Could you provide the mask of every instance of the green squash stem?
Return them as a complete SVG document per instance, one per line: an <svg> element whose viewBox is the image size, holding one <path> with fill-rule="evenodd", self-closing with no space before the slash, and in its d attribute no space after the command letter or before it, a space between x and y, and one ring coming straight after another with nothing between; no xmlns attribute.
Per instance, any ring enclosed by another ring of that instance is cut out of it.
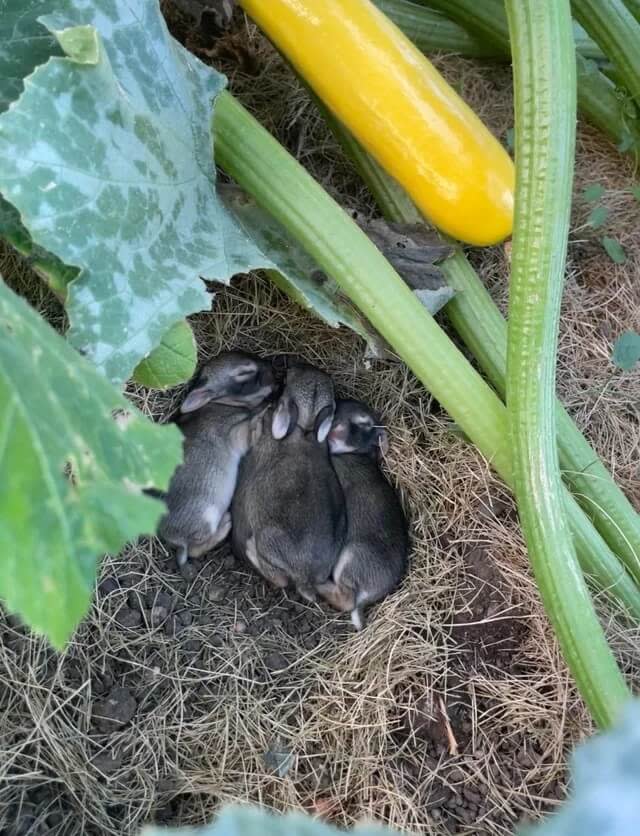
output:
<svg viewBox="0 0 640 836"><path fill-rule="evenodd" d="M587 706L599 726L611 726L630 695L601 628L579 567L566 516L556 445L555 361L570 212L575 143L575 56L569 0L506 0L513 56L516 139L516 190L509 311L506 400L513 451L514 483L520 518L539 591L564 655Z"/></svg>

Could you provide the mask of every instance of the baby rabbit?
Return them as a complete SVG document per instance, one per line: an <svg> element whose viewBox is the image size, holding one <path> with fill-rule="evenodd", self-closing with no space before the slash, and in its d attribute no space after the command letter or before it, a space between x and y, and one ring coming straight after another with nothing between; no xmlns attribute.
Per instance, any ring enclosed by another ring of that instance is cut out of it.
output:
<svg viewBox="0 0 640 836"><path fill-rule="evenodd" d="M285 388L277 404L264 416L261 436L241 465L237 488L232 505L233 528L232 541L235 554L245 556L265 578L283 589L292 580L302 596L315 601L317 586L328 581L342 546L346 525L342 492L331 464L326 440L331 426L335 407L333 385L328 375L309 365L298 363L288 370Z"/></svg>
<svg viewBox="0 0 640 836"><path fill-rule="evenodd" d="M227 352L219 355L204 366L193 388L182 404L178 423L184 435L184 460L173 475L166 500L168 512L160 522L159 535L177 549L177 564L182 567L190 556L197 557L207 552L226 537L231 527L230 507L241 459L249 449L252 426L259 418L261 404L275 392L276 386L270 362L241 352Z"/></svg>
<svg viewBox="0 0 640 836"><path fill-rule="evenodd" d="M385 452L388 444L386 434L366 405L354 400L342 400L337 402L334 422L328 438L332 462L344 494L348 524L345 543L332 574L332 579L317 588L319 593L336 609L344 611L350 610L353 624L358 631L364 626L362 609L386 596L396 587L406 571L408 546L407 523L396 494L379 469L378 464L380 452Z"/></svg>

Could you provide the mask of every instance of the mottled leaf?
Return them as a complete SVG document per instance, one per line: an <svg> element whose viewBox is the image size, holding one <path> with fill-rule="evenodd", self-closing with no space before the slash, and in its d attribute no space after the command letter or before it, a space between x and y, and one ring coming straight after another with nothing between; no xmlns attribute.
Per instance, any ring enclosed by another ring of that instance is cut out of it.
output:
<svg viewBox="0 0 640 836"><path fill-rule="evenodd" d="M593 228L597 228L603 225L606 221L609 215L609 209L604 206L596 206L590 213L586 223Z"/></svg>
<svg viewBox="0 0 640 836"><path fill-rule="evenodd" d="M116 552L129 540L143 533L153 532L163 506L142 493L143 487L165 488L181 454L180 435L175 427L158 427L147 420L28 305L0 282L0 469L4 489L0 493L0 596L36 630L45 633L57 647L63 644L87 609L94 583L97 558L105 552Z"/></svg>
<svg viewBox="0 0 640 836"><path fill-rule="evenodd" d="M31 268L35 271L45 280L60 299L65 299L69 283L79 274L77 268L67 266L58 258L41 247L35 244L21 221L17 210L0 196L0 236L6 240L25 257Z"/></svg>
<svg viewBox="0 0 640 836"><path fill-rule="evenodd" d="M261 265L261 256L216 198L210 122L211 106L225 78L201 63L169 36L156 0L60 0L55 14L42 18L70 56L54 58L33 72L21 98L0 117L0 190L17 207L33 240L83 272L68 289L69 339L113 381L124 381L176 321L210 306L211 298L199 277L225 281L234 274Z"/></svg>
<svg viewBox="0 0 640 836"><path fill-rule="evenodd" d="M381 340L340 290L336 282L324 273L307 253L291 240L286 231L278 222L260 208L253 199L236 186L219 186L219 194L222 201L261 250L266 271L270 279L301 306L316 313L322 320L332 327L347 326L359 334L372 345L377 347Z"/></svg>
<svg viewBox="0 0 640 836"><path fill-rule="evenodd" d="M594 202L600 199L605 193L605 189L603 185L599 183L593 183L588 186L583 190L582 194L582 198L588 202Z"/></svg>
<svg viewBox="0 0 640 836"><path fill-rule="evenodd" d="M634 331L627 331L620 335L617 339L613 347L612 358L613 363L621 369L626 371L632 369L640 360L640 335Z"/></svg>
<svg viewBox="0 0 640 836"><path fill-rule="evenodd" d="M38 16L54 9L56 0L0 0L0 114L23 92L23 80L40 64L45 62L53 55L62 55L62 51L53 35L37 20ZM0 236L6 239L20 252L27 257L31 266L48 281L58 295L64 296L68 282L77 275L77 270L68 267L41 247L36 246L21 221L18 211L0 196Z"/></svg>
<svg viewBox="0 0 640 836"><path fill-rule="evenodd" d="M609 237L603 237L601 242L605 250L611 259L613 261L618 264L623 264L626 260L626 252L618 241Z"/></svg>
<svg viewBox="0 0 640 836"><path fill-rule="evenodd" d="M160 343L145 360L136 367L133 376L134 381L149 388L158 389L165 389L182 383L190 379L194 373L197 362L197 350L195 338L192 329L185 320L177 323L165 334Z"/></svg>
<svg viewBox="0 0 640 836"><path fill-rule="evenodd" d="M248 807L227 807L221 811L215 823L197 828L162 828L151 826L144 827L140 836L340 836L344 832L318 820L300 813L291 813L285 816L274 815L261 809ZM396 831L373 825L360 825L349 831L352 836L398 836Z"/></svg>
<svg viewBox="0 0 640 836"><path fill-rule="evenodd" d="M46 61L52 55L63 55L54 36L37 20L38 16L52 12L57 5L55 0L0 0L0 112L6 109L11 102L15 101L23 90L23 81L37 66Z"/></svg>
<svg viewBox="0 0 640 836"><path fill-rule="evenodd" d="M614 728L597 735L578 747L572 759L573 786L570 799L554 814L538 825L519 831L522 836L637 836L640 817L640 703L635 700L627 705L621 722Z"/></svg>
<svg viewBox="0 0 640 836"><path fill-rule="evenodd" d="M386 350L380 337L352 305L334 280L321 270L313 259L292 240L282 226L258 206L254 200L236 186L219 186L220 197L263 253L266 265L269 260L270 265L266 271L270 279L303 307L313 311L324 321L333 327L344 325L352 329L366 340L373 355L385 354ZM421 225L409 227L380 221L368 222L356 216L356 220L384 253L430 312L434 315L455 293L448 287L442 274L435 264L449 255L452 248L438 240ZM426 291L418 294L417 289Z"/></svg>

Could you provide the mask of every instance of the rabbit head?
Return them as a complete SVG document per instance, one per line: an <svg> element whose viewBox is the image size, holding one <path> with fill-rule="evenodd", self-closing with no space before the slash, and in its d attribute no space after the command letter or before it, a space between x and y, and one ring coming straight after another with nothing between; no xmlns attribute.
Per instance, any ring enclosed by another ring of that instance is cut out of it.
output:
<svg viewBox="0 0 640 836"><path fill-rule="evenodd" d="M243 408L253 408L258 406L275 392L277 386L270 362L243 352L234 351L222 353L208 362L199 373L194 386L188 394L179 410L183 413L192 412L211 402Z"/></svg>
<svg viewBox="0 0 640 836"><path fill-rule="evenodd" d="M379 458L380 454L386 454L388 449L388 438L376 415L364 403L351 399L337 400L335 413L332 426L328 436L329 448L332 455L338 455L348 453L368 455Z"/></svg>
<svg viewBox="0 0 640 836"><path fill-rule="evenodd" d="M331 427L335 409L334 390L332 381L327 374L310 365L298 363L288 369L285 388L273 413L272 422L272 434L275 439L282 439L291 433L298 426L304 433L313 433L319 442L325 442Z"/></svg>

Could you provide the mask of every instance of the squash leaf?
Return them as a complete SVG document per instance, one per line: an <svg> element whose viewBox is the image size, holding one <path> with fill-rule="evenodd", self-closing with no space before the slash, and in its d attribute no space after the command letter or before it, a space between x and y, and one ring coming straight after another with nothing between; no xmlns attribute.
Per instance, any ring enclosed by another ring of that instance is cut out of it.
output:
<svg viewBox="0 0 640 836"><path fill-rule="evenodd" d="M626 331L618 337L613 347L612 358L613 363L619 368L625 371L631 370L640 360L640 334L634 331Z"/></svg>
<svg viewBox="0 0 640 836"><path fill-rule="evenodd" d="M284 816L277 816L258 808L244 807L227 807L222 810L215 823L198 828L162 828L154 826L146 826L141 832L140 836L340 836L344 832L318 820L300 813L290 813ZM396 831L374 825L361 825L348 832L353 836L400 836Z"/></svg>
<svg viewBox="0 0 640 836"><path fill-rule="evenodd" d="M225 83L224 77L201 63L169 35L156 0L60 0L54 13L40 18L67 54L40 66L26 79L23 94L0 118L0 190L16 208L35 243L82 271L68 289L69 339L113 382L123 382L177 321L194 312L211 307L211 299L200 277L222 281L263 263L262 256L216 198L210 117L211 106Z"/></svg>
<svg viewBox="0 0 640 836"><path fill-rule="evenodd" d="M147 420L25 302L0 282L0 469L5 490L0 491L0 595L10 609L19 612L34 629L47 635L55 646L61 647L88 608L95 578L97 557L106 552L117 552L128 541L142 533L153 533L163 505L142 492L143 487L165 488L181 456L181 437L176 427L158 427Z"/></svg>
<svg viewBox="0 0 640 836"><path fill-rule="evenodd" d="M137 366L133 375L134 381L151 389L166 389L179 384L191 378L195 372L197 361L197 348L194 334L188 322L183 320L172 326L152 353Z"/></svg>
<svg viewBox="0 0 640 836"><path fill-rule="evenodd" d="M217 188L221 199L264 255L266 272L271 281L304 308L312 311L331 327L347 326L366 341L372 356L387 356L387 350L382 339L342 292L338 284L318 267L317 263L290 238L286 230L241 189L235 186L224 185ZM434 262L441 260L450 254L451 246L424 241L424 228L403 227L379 221L365 223L355 219L389 260L433 316L455 295L453 289L447 286L444 277ZM403 249L398 249L398 241L402 241ZM407 230L413 235L418 243L412 239ZM422 277L424 286L417 280Z"/></svg>
<svg viewBox="0 0 640 836"><path fill-rule="evenodd" d="M23 80L40 64L45 62L53 55L63 54L54 36L37 20L38 16L51 12L56 6L55 0L0 0L0 112L6 110L12 102L18 98L23 89Z"/></svg>
<svg viewBox="0 0 640 836"><path fill-rule="evenodd" d="M51 11L55 6L55 0L0 0L0 114L23 92L23 80L40 64L45 62L53 55L63 55L62 51L53 35L37 20L37 16ZM77 276L78 271L65 265L56 257L34 244L16 209L0 196L0 236L6 239L21 253L28 258L31 267L46 279L59 296L64 296L68 282Z"/></svg>

